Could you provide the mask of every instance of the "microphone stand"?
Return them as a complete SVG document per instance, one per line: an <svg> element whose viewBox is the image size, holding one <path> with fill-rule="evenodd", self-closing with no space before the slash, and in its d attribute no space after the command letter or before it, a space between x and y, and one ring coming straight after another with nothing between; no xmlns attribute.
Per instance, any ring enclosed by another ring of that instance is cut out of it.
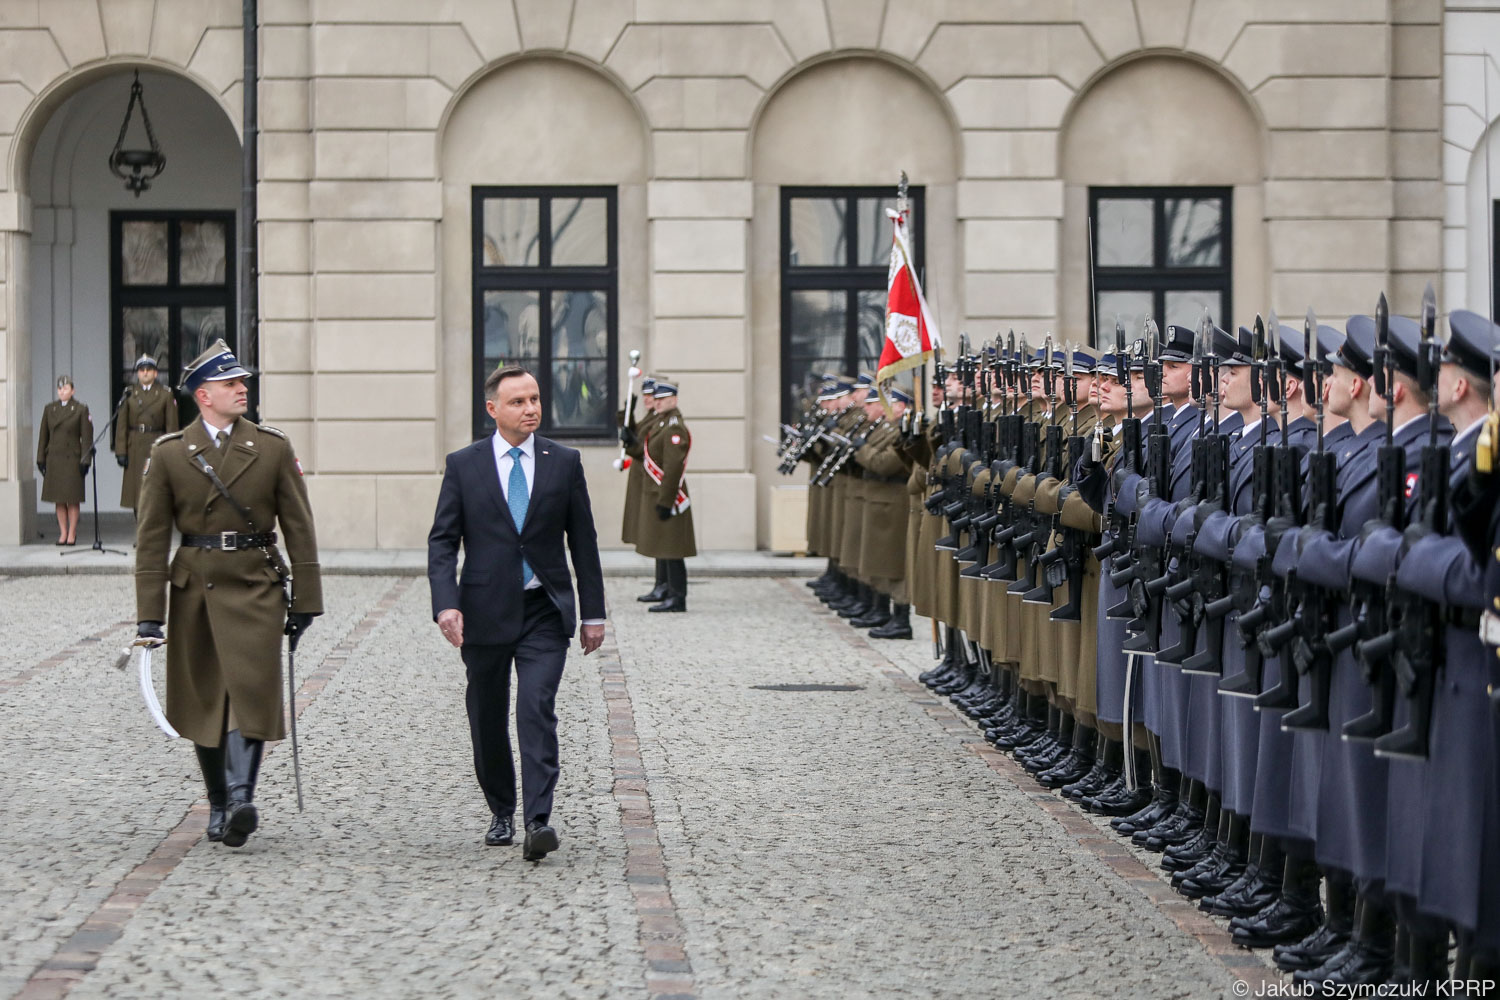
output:
<svg viewBox="0 0 1500 1000"><path fill-rule="evenodd" d="M97 480L97 446L106 434L110 433L116 423L119 411L128 397L129 387L127 386L104 428L96 435L91 446L90 459L90 474L92 482L92 494L94 541L88 549L78 549L59 553L60 557L94 551L117 554L124 556L129 555L124 551L103 546L100 534Z"/></svg>

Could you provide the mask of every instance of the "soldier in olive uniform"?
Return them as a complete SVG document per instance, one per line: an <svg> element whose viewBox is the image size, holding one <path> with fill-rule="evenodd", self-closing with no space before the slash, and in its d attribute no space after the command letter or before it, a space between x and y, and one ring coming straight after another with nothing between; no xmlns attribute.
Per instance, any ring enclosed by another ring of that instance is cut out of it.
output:
<svg viewBox="0 0 1500 1000"><path fill-rule="evenodd" d="M873 431L852 458L862 471L865 490L860 537L860 576L875 593L868 614L850 619L852 626L869 629L872 638L911 638L906 587L906 539L909 507L906 485L913 462L901 449L900 423L913 399L905 390L889 389L891 417ZM878 396L867 405L878 417L885 414Z"/></svg>
<svg viewBox="0 0 1500 1000"><path fill-rule="evenodd" d="M142 484L137 527L136 587L138 635L161 640L163 620L173 628L167 656L167 718L195 746L211 809L207 837L240 847L259 824L253 798L264 741L284 738L281 674L281 635L298 636L323 609L315 533L300 465L283 432L245 419L248 373L221 340L187 366L182 383L197 404L200 416L183 431L162 436L153 445ZM278 521L291 560L289 569L276 547ZM182 533L181 545L168 565L174 527Z"/></svg>
<svg viewBox="0 0 1500 1000"><path fill-rule="evenodd" d="M622 523L622 541L626 544L635 544L640 514L641 499L647 483L643 460L643 442L649 435L656 421L655 401L651 394L656 384L655 377L647 376L642 380L640 391L644 413L638 420L633 412L620 414L621 442L630 459ZM666 563L658 558L655 562L655 585L652 591L638 597L638 601L655 604L665 599L667 592Z"/></svg>
<svg viewBox="0 0 1500 1000"><path fill-rule="evenodd" d="M56 382L58 400L45 405L40 423L36 463L43 480L41 500L55 504L59 533L57 545L75 545L81 503L84 498L84 480L89 470L93 453L93 428L87 405L74 399L74 384L68 375L60 375Z"/></svg>
<svg viewBox="0 0 1500 1000"><path fill-rule="evenodd" d="M639 508L636 537L636 552L666 563L667 594L661 602L650 607L650 612L685 612L687 585L685 559L696 554L691 506L685 480L685 469L691 445L691 436L677 406L678 387L658 377L652 392L656 418L648 436L642 440L642 457L646 478Z"/></svg>
<svg viewBox="0 0 1500 1000"><path fill-rule="evenodd" d="M158 368L156 360L143 354L135 364L137 382L128 389L116 416L113 449L117 463L124 471L120 502L122 506L135 510L141 481L152 444L160 435L177 431L179 427L178 411L170 388L157 380Z"/></svg>

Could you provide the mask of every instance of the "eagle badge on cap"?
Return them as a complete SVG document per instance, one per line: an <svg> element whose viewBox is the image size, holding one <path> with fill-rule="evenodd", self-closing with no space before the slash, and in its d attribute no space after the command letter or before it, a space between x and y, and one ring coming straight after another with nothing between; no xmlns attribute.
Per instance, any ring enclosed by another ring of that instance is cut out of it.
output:
<svg viewBox="0 0 1500 1000"><path fill-rule="evenodd" d="M681 443L681 436L675 434L671 436L671 443L676 445Z"/></svg>

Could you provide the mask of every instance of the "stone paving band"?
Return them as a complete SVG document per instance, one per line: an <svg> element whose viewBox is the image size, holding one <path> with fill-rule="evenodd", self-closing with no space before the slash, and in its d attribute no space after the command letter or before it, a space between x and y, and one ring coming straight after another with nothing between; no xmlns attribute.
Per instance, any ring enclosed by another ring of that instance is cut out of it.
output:
<svg viewBox="0 0 1500 1000"><path fill-rule="evenodd" d="M1386 304L1336 330L1308 315L1300 328L1260 319L1232 334L1205 317L1199 327L1117 331L1109 354L1009 336L961 350L940 367L926 412L873 402L869 377L826 375L780 443L783 472L807 465L809 549L829 559L824 575L808 584L829 608L875 637L910 637L908 604L933 619L936 665L920 675L1034 777L1160 859L1175 891L1226 923L1237 946L1270 950L1277 966L1311 989L1495 980L1500 970L1500 431L1492 373L1500 356L1500 325L1458 309L1439 327L1430 286L1419 320L1388 315ZM905 481L905 519L882 520L888 485ZM885 547L905 545L893 575Z"/></svg>

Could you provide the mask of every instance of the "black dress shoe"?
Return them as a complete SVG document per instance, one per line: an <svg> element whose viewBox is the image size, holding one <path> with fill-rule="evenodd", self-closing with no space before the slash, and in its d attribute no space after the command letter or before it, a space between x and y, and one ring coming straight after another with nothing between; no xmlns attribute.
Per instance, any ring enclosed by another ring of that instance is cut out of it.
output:
<svg viewBox="0 0 1500 1000"><path fill-rule="evenodd" d="M669 595L666 599L660 603L650 607L646 610L653 613L662 612L686 612L686 604L685 597L676 595Z"/></svg>
<svg viewBox="0 0 1500 1000"><path fill-rule="evenodd" d="M657 585L651 592L637 597L637 602L654 604L660 602L668 596L668 589L666 583L662 583Z"/></svg>
<svg viewBox="0 0 1500 1000"><path fill-rule="evenodd" d="M523 846L523 859L529 861L540 861L547 854L559 848L559 838L555 830L544 822L533 820L527 823Z"/></svg>
<svg viewBox="0 0 1500 1000"><path fill-rule="evenodd" d="M490 826L484 838L485 846L508 846L513 844L514 834L513 818L509 816L501 816L497 814L493 816Z"/></svg>

